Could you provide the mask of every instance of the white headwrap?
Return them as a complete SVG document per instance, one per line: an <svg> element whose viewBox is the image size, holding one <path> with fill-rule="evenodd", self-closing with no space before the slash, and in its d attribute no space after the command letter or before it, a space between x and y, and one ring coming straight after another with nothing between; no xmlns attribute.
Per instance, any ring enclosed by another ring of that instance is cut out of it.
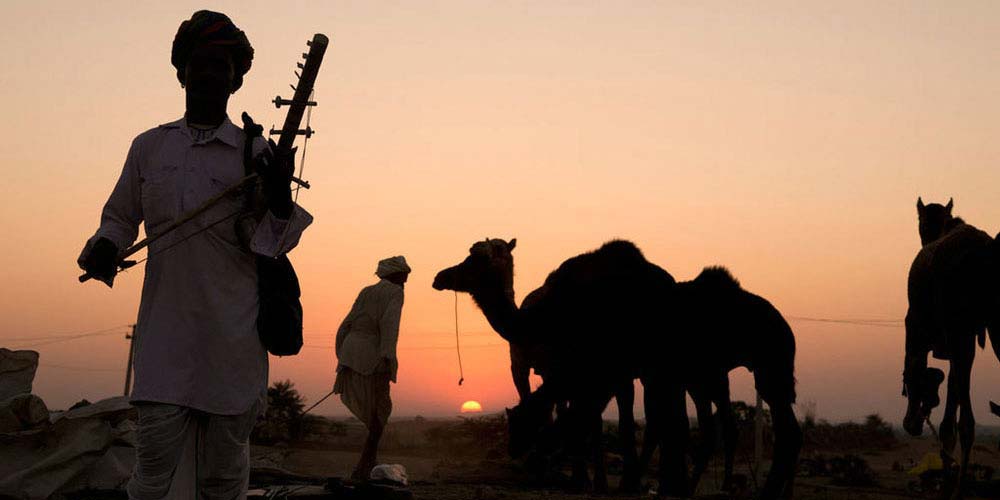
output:
<svg viewBox="0 0 1000 500"><path fill-rule="evenodd" d="M411 269L406 262L405 257L401 256L396 256L384 259L379 262L377 267L376 274L379 278L386 278L386 277L396 273L410 273Z"/></svg>

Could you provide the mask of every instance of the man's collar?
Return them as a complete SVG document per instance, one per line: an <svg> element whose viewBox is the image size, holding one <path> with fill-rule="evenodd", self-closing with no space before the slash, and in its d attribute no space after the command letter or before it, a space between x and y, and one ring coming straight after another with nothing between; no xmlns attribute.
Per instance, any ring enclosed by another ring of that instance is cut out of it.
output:
<svg viewBox="0 0 1000 500"><path fill-rule="evenodd" d="M242 133L242 129L233 124L227 116L223 122L219 127L217 132L215 138L230 146L235 148L239 147L239 143ZM160 125L160 127L167 128L182 128L186 127L186 121L183 117L178 120Z"/></svg>

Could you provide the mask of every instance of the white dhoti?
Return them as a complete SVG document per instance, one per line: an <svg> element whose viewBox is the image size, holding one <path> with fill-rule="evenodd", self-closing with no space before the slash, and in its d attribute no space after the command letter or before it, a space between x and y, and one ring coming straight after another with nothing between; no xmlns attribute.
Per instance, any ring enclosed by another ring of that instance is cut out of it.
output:
<svg viewBox="0 0 1000 500"><path fill-rule="evenodd" d="M340 394L341 400L354 416L364 423L368 428L372 428L374 423L378 423L380 428L384 428L391 413L392 407L389 384L391 375L386 372L377 372L370 375L363 375L347 367L342 366L338 370L333 393Z"/></svg>
<svg viewBox="0 0 1000 500"><path fill-rule="evenodd" d="M246 498L249 475L249 437L259 413L260 403L255 403L246 413L238 415L217 415L181 406L156 403L138 403L137 458L135 469L127 487L130 500L233 500Z"/></svg>

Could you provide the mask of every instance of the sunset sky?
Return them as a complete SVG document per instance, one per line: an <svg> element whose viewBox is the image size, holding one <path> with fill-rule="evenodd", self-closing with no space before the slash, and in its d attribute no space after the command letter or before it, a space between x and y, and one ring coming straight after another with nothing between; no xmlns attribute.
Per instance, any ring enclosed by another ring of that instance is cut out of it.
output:
<svg viewBox="0 0 1000 500"><path fill-rule="evenodd" d="M271 380L290 378L310 402L331 391L334 375L333 334L361 288L372 283L378 259L403 253L412 266L400 334L398 384L392 387L396 415L457 415L462 402L476 399L488 413L514 404L506 347L467 296L458 296L465 383L460 387L455 345L454 294L431 289L434 273L463 259L471 243L486 237L517 238L515 285L518 301L563 260L614 238L628 238L678 279L692 279L704 265L726 264L748 289L769 299L785 314L797 335L798 398L823 418L843 421L877 411L892 422L902 420L903 328L810 322L798 318L902 320L906 310L906 272L919 246L915 202L955 202L955 213L993 235L1000 229L1000 3L992 2L502 2L108 2L8 2L0 22L4 197L0 201L0 227L7 240L0 255L0 347L35 347L42 355L34 390L53 409L121 394L128 347L123 335L136 316L143 270L120 274L113 290L93 282L78 284L77 255L96 225L134 135L183 115L183 93L168 58L177 25L201 7L225 12L246 32L256 50L253 67L228 108L233 120L245 109L266 126L284 119L269 101L277 94L290 98L294 65L312 34L322 31L332 40L319 76L304 176L315 186L298 199L316 218L291 256L302 283L306 346L299 356L271 360ZM986 412L988 398L1000 400L1000 364L989 351L979 351L973 377L973 402L980 423L1000 424ZM744 369L733 373L734 399L753 399L752 382ZM327 416L348 414L335 397L314 410ZM111 329L110 333L72 340L43 338Z"/></svg>

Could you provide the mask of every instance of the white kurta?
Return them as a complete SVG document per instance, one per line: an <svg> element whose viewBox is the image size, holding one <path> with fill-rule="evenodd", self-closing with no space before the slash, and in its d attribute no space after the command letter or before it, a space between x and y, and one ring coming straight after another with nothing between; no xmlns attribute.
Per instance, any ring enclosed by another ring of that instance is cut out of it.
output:
<svg viewBox="0 0 1000 500"><path fill-rule="evenodd" d="M234 217L211 225L242 210L243 199L236 194L149 246L137 324L135 352L135 382L131 400L176 404L216 414L233 415L244 413L266 392L268 364L266 352L259 341L257 331L258 293L255 257L238 243ZM84 250L84 257L98 237L106 237L123 250L136 240L139 224L144 222L146 234L154 234L172 221L238 181L244 174L243 155L244 133L227 119L209 141L195 141L183 119L143 132L133 142L120 178L102 212L100 228ZM272 256L290 251L313 218L297 205L288 221L280 220L268 212L260 223L251 245L255 252ZM266 146L262 139L254 148L258 152Z"/></svg>
<svg viewBox="0 0 1000 500"><path fill-rule="evenodd" d="M372 375L382 358L389 359L389 371L392 381L395 382L398 366L396 352L404 293L403 287L384 279L363 289L359 294L352 308L338 330L336 340L336 352L339 363L338 372L345 366L362 375Z"/></svg>

